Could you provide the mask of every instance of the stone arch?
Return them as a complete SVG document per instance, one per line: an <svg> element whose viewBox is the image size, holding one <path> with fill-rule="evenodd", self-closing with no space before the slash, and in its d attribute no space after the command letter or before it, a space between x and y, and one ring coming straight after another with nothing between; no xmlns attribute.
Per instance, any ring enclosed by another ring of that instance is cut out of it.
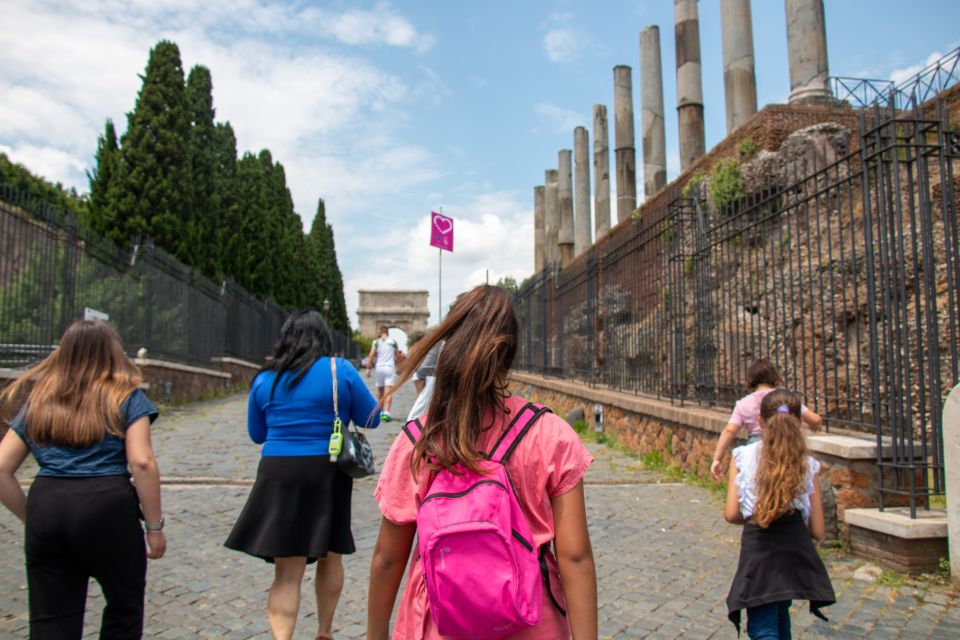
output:
<svg viewBox="0 0 960 640"><path fill-rule="evenodd" d="M401 329L408 335L414 332L425 331L428 325L429 312L428 307L428 290L359 290L359 304L357 310L360 335L367 337L377 337L379 326L384 325Z"/></svg>

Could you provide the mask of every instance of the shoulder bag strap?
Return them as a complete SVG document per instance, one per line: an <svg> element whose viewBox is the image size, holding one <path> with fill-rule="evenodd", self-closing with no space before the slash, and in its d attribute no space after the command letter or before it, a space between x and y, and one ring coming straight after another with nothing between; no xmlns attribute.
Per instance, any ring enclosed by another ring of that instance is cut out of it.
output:
<svg viewBox="0 0 960 640"><path fill-rule="evenodd" d="M333 396L333 407L335 422L339 421L338 402L338 385L336 361L336 357L330 356Z"/></svg>

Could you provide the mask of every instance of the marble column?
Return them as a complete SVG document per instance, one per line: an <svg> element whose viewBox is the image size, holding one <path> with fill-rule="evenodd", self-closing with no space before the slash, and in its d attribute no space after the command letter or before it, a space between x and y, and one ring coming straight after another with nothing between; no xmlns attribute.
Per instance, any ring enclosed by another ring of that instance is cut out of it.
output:
<svg viewBox="0 0 960 640"><path fill-rule="evenodd" d="M573 196L572 169L572 152L568 148L558 151L558 198L560 217L560 227L558 241L560 249L560 259L562 268L566 268L574 259L575 242Z"/></svg>
<svg viewBox="0 0 960 640"><path fill-rule="evenodd" d="M545 170L544 206L545 230L544 258L547 267L557 267L560 257L560 251L558 242L560 226L560 215L558 199L558 171L555 169Z"/></svg>
<svg viewBox="0 0 960 640"><path fill-rule="evenodd" d="M630 218L636 207L636 180L635 157L634 114L632 90L632 68L625 65L619 65L614 68L615 151L616 167L617 217L619 223Z"/></svg>
<svg viewBox="0 0 960 640"><path fill-rule="evenodd" d="M827 100L832 97L829 85L829 67L828 63L824 9L822 0L785 0L789 67L791 91L789 102L813 102Z"/></svg>
<svg viewBox="0 0 960 640"><path fill-rule="evenodd" d="M607 106L600 104L593 105L594 167L595 192L594 197L595 237L598 240L610 230L610 187L609 164L609 139L607 115Z"/></svg>
<svg viewBox="0 0 960 640"><path fill-rule="evenodd" d="M574 213L575 235L575 255L578 256L592 245L591 234L592 230L590 204L590 164L589 141L587 129L582 126L574 128Z"/></svg>
<svg viewBox="0 0 960 640"><path fill-rule="evenodd" d="M535 227L534 242L535 240L534 252L535 268L534 273L538 273L542 271L545 263L544 251L546 235L545 224L545 187L541 185L534 187L534 223Z"/></svg>
<svg viewBox="0 0 960 640"><path fill-rule="evenodd" d="M728 134L742 122L757 111L757 97L750 0L721 0L720 4L727 132Z"/></svg>
<svg viewBox="0 0 960 640"><path fill-rule="evenodd" d="M705 142L699 28L697 0L674 0L677 86L680 158L681 172L705 152Z"/></svg>
<svg viewBox="0 0 960 640"><path fill-rule="evenodd" d="M644 188L645 197L649 198L665 186L667 181L664 109L662 71L659 27L652 25L640 31L640 48L641 116Z"/></svg>

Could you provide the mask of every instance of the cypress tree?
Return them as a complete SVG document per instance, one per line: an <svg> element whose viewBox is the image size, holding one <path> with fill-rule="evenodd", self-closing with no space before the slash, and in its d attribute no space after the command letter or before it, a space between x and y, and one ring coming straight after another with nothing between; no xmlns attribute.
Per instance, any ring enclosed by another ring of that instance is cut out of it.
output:
<svg viewBox="0 0 960 640"><path fill-rule="evenodd" d="M120 154L115 129L111 120L107 118L103 134L98 137L97 150L95 157L95 164L91 172L87 173L90 186L89 210L85 216L84 222L95 231L121 246L126 245L126 238L119 233L116 224L116 208L110 200L110 190L119 173Z"/></svg>
<svg viewBox="0 0 960 640"><path fill-rule="evenodd" d="M334 237L332 226L326 222L325 203L321 197L318 202L317 211L311 226L310 237L315 261L314 272L320 284L320 296L316 303L319 309L324 299L329 301L329 309L326 314L330 326L349 334L349 322L347 317L342 278L337 261Z"/></svg>
<svg viewBox="0 0 960 640"><path fill-rule="evenodd" d="M190 200L191 210L185 230L186 255L193 257L192 263L197 266L208 276L217 277L219 269L217 246L217 223L220 213L219 193L216 187L216 173L218 164L211 75L206 67L198 65L191 68L186 85L186 102L191 124L189 136L190 182Z"/></svg>
<svg viewBox="0 0 960 640"><path fill-rule="evenodd" d="M245 246L241 230L241 213L237 197L237 158L236 139L232 126L228 123L216 123L214 133L214 185L215 197L213 202L216 212L214 219L215 274L235 276L241 271L240 262Z"/></svg>
<svg viewBox="0 0 960 640"><path fill-rule="evenodd" d="M150 236L157 245L190 264L189 245L184 242L184 230L189 218L191 190L186 187L190 178L188 145L190 121L186 104L183 69L177 44L162 40L151 50L142 85L133 111L128 114L128 126L121 139L120 152L122 163L115 196L110 198L117 207L117 224L126 237Z"/></svg>

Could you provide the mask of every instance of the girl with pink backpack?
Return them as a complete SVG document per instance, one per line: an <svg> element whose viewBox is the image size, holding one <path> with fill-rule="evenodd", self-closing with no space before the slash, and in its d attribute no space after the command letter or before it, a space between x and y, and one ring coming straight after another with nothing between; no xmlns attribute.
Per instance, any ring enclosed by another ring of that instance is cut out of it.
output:
<svg viewBox="0 0 960 640"><path fill-rule="evenodd" d="M408 356L410 363L398 389L435 344L446 341L437 364L435 388L426 415L407 424L394 442L384 463L375 495L383 516L370 571L367 638L373 640L437 640L446 637L474 640L518 639L523 640L597 639L596 575L586 518L582 478L593 459L571 427L543 407L508 394L508 374L518 347L518 324L510 294L503 288L483 285L464 295L437 329L417 343ZM397 592L410 559L411 566L391 637L389 627ZM418 547L411 557L415 536Z"/></svg>

